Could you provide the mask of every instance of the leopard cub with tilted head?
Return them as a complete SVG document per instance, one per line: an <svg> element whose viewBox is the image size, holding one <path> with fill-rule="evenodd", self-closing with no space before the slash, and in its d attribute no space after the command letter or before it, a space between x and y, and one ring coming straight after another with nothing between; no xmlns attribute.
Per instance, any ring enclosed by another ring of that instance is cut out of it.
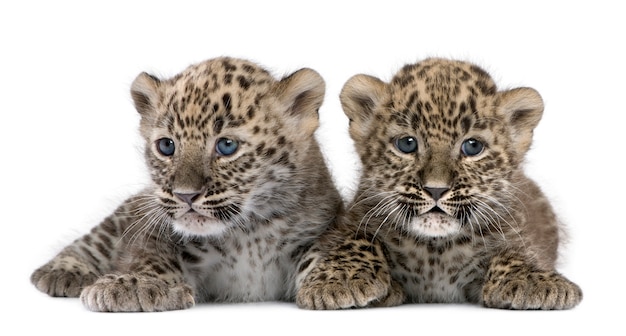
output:
<svg viewBox="0 0 626 336"><path fill-rule="evenodd" d="M112 214L88 233L67 246L55 257L32 274L31 281L40 290L52 296L79 297L87 308L96 311L158 311L190 308L196 301L242 302L272 300L294 301L296 266L302 255L335 218L342 205L341 197L333 184L314 135L318 125L318 112L323 100L325 85L319 74L310 69L301 69L279 80L258 65L245 60L221 57L193 65L172 78L163 80L142 72L132 84L131 92L135 107L141 116L140 132L145 140L145 159L151 175L150 186L126 201Z"/></svg>
<svg viewBox="0 0 626 336"><path fill-rule="evenodd" d="M403 67L388 84L368 75L356 75L345 84L340 96L343 108L350 121L350 133L362 162L362 173L354 200L346 211L302 261L299 268L297 302L300 307L311 309L332 309L369 306L389 306L404 303L479 303L488 307L512 309L567 309L576 306L582 299L581 289L555 270L561 228L549 202L538 186L523 173L522 163L531 143L533 132L543 113L542 97L533 89L524 87L499 92L490 76L476 65L460 61L432 58Z"/></svg>

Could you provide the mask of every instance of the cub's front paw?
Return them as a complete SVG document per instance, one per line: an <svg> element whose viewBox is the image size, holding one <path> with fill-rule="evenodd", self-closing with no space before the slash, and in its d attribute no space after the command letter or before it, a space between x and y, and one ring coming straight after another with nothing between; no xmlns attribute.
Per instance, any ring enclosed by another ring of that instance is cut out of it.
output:
<svg viewBox="0 0 626 336"><path fill-rule="evenodd" d="M322 258L320 257L302 281L296 294L296 303L300 308L311 309L339 309L370 306L388 306L400 304L404 298L404 294L399 286L393 286L388 265L381 246L368 240L360 239L358 240L347 240L338 245Z"/></svg>
<svg viewBox="0 0 626 336"><path fill-rule="evenodd" d="M392 279L391 281L391 285L388 292L386 296L376 301L373 301L371 305L374 307L388 307L400 305L405 302L406 296L404 290L399 283Z"/></svg>
<svg viewBox="0 0 626 336"><path fill-rule="evenodd" d="M579 286L557 273L553 272L537 272L530 273L523 277L514 277L497 281L487 282L483 289L483 301L485 306L494 308L517 309L541 309L545 310L562 309L569 309L575 307L582 299L582 292Z"/></svg>
<svg viewBox="0 0 626 336"><path fill-rule="evenodd" d="M321 310L326 309L339 309L355 307L363 307L386 296L389 289L387 284L377 280L369 281L362 279L355 279L348 281L331 280L325 281L314 281L305 283L298 292L296 298L296 303L300 308Z"/></svg>
<svg viewBox="0 0 626 336"><path fill-rule="evenodd" d="M91 271L84 265L77 263L73 263L67 260L53 260L33 272L30 279L32 284L41 291L55 297L78 297L83 289L85 287L92 284L97 280L98 276L95 272Z"/></svg>
<svg viewBox="0 0 626 336"><path fill-rule="evenodd" d="M130 274L122 275L107 275L101 278L94 284L85 288L79 298L87 308L93 311L110 312L121 312L160 311L184 309L192 307L194 303L193 293L189 285L168 285L165 281L155 278Z"/></svg>

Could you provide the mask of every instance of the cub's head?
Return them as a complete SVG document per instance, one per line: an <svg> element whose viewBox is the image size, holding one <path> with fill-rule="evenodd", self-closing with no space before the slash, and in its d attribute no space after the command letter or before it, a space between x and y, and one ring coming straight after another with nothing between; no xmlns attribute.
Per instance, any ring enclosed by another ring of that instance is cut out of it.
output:
<svg viewBox="0 0 626 336"><path fill-rule="evenodd" d="M531 143L533 131L542 116L543 104L541 97L535 90L526 87L499 92L491 78L484 70L470 63L441 59L428 59L421 62L403 67L388 84L368 75L353 76L345 85L341 93L341 104L350 121L350 132L363 165L361 182L355 203L365 215L361 223L383 231L385 225L396 227L419 236L446 236L462 232L500 231L503 224L510 221L509 205L519 201L514 194L516 187L514 178Z"/></svg>
<svg viewBox="0 0 626 336"><path fill-rule="evenodd" d="M153 192L144 202L145 219L171 223L176 231L184 235L210 236L219 234L238 226L245 229L251 216L268 219L290 209L294 197L303 186L298 181L301 157L315 144L313 135L318 125L318 110L323 100L325 86L321 77L313 70L302 69L282 79L278 80L256 64L244 60L229 58L216 58L190 67L171 79L161 79L143 72L133 81L131 92L135 106L141 117L140 131L145 141L145 156L154 184Z"/></svg>

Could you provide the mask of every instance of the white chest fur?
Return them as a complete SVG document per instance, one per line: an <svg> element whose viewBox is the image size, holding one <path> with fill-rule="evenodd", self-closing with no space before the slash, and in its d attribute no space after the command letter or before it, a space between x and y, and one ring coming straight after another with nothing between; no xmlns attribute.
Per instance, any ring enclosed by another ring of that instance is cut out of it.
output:
<svg viewBox="0 0 626 336"><path fill-rule="evenodd" d="M294 291L294 279L296 265L294 261L293 254L302 244L306 244L306 240L296 239L293 234L278 234L275 230L268 227L245 233L239 232L209 241L200 246L194 245L187 246L182 258L185 259L185 253L200 257L199 261L188 258L188 262L184 265L186 277L196 292L196 297L201 301L217 301L228 302L281 300L292 296Z"/></svg>
<svg viewBox="0 0 626 336"><path fill-rule="evenodd" d="M485 251L482 245L474 245L470 239L429 239L419 240L409 237L403 237L387 243L390 254L393 278L401 283L409 300L417 303L438 302L442 303L455 302L475 302L478 298L484 275L484 269Z"/></svg>

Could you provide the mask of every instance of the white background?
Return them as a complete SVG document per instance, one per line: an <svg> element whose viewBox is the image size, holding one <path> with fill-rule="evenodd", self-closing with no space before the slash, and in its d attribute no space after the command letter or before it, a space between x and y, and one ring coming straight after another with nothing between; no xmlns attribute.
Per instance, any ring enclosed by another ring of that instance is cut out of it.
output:
<svg viewBox="0 0 626 336"><path fill-rule="evenodd" d="M167 3L157 1L133 2L3 1L0 5L0 208L1 217L0 334L61 334L70 335L153 334L339 334L376 333L393 334L536 334L582 332L603 335L624 334L624 233L624 129L626 67L624 11L617 1L559 2L537 1L496 2L444 1L365 1L345 2L207 1L195 3L179 0ZM147 314L101 314L89 312L75 299L52 299L37 291L29 282L30 273L71 241L88 230L146 181L137 129L139 119L130 102L129 85L142 70L167 78L195 62L222 55L248 58L267 67L278 77L306 66L315 69L326 79L327 91L318 135L341 191L349 197L356 181L356 162L338 97L342 84L353 74L366 73L388 80L404 64L429 56L453 57L475 62L489 70L500 87L532 86L541 93L547 106L527 162L528 173L541 184L570 230L570 243L563 249L559 270L582 287L585 297L581 305L571 311L521 312L487 309L471 305L408 305L395 308L323 312L300 311L291 303L201 305L185 311Z"/></svg>

